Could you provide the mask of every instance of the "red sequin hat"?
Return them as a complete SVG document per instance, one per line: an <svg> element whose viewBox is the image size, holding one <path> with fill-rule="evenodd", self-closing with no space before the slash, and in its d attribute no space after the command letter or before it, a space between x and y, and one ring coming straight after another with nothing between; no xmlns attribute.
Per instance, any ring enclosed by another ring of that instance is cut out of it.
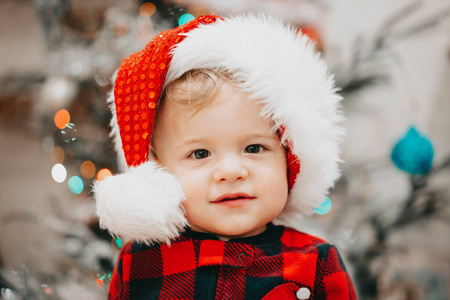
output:
<svg viewBox="0 0 450 300"><path fill-rule="evenodd" d="M195 20L173 29L164 32L155 37L144 49L130 56L123 61L117 73L114 90L115 104L118 124L125 158L128 166L137 166L147 161L157 105L162 92L166 76L172 58L171 49L185 38L184 33L188 32L202 24L207 24L215 22L217 18L216 16L201 16Z"/></svg>
<svg viewBox="0 0 450 300"><path fill-rule="evenodd" d="M281 223L296 227L299 215L310 212L322 202L329 188L338 176L338 144L342 136L342 129L336 124L342 119L337 108L340 98L335 92L334 83L324 63L314 51L314 47L306 36L301 35L277 21L263 17L246 16L224 20L216 16L202 16L192 21L158 35L142 50L130 56L123 61L116 75L114 90L109 99L113 116L111 123L117 151L128 167L128 172L110 177L93 185L101 227L124 238L149 243L156 241L167 242L178 235L187 224L181 204L185 195L175 177L149 160L150 142L157 108L164 86L190 70L200 68L220 68L225 70L257 101L264 105L263 114L272 119L282 134L282 143L288 148L288 180L290 192L287 206L277 219Z"/></svg>

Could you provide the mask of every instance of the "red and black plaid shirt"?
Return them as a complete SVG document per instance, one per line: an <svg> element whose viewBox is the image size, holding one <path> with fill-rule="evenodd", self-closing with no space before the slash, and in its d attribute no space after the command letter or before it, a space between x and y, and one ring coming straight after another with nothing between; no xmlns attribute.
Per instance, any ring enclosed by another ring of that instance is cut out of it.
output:
<svg viewBox="0 0 450 300"><path fill-rule="evenodd" d="M162 244L147 246L136 243L128 243L122 249L111 281L108 299L239 299L287 299L277 287L282 286L297 289L304 287L311 291L310 299L356 299L353 285L336 248L313 236L302 233L290 228L270 224L265 232L254 237L235 239L225 242L210 234L187 231L169 246ZM294 292L290 292L292 299L296 299Z"/></svg>

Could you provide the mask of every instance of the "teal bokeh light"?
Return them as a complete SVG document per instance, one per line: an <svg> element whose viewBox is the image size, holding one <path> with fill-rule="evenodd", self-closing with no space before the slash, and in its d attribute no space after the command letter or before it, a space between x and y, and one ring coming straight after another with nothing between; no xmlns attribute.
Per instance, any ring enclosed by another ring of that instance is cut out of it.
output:
<svg viewBox="0 0 450 300"><path fill-rule="evenodd" d="M83 190L84 189L84 185L82 179L78 176L73 176L69 179L68 183L69 189L75 194L80 194Z"/></svg>
<svg viewBox="0 0 450 300"><path fill-rule="evenodd" d="M116 238L115 241L115 243L118 249L119 247L119 250L122 246L122 239L120 238Z"/></svg>
<svg viewBox="0 0 450 300"><path fill-rule="evenodd" d="M195 19L196 18L192 15L187 13L185 14L184 14L179 18L178 22L179 26L180 26Z"/></svg>
<svg viewBox="0 0 450 300"><path fill-rule="evenodd" d="M314 208L314 210L317 214L321 215L325 215L326 214L331 210L332 204L331 200L327 197L326 197L324 201L316 208Z"/></svg>

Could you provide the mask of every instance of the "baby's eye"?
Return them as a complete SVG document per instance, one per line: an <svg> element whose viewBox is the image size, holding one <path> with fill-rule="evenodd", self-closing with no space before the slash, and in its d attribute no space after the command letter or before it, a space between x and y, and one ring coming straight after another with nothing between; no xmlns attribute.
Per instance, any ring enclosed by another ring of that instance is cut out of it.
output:
<svg viewBox="0 0 450 300"><path fill-rule="evenodd" d="M265 148L261 145L257 144L252 144L254 145L250 145L245 148L245 152L248 153L258 153L262 152Z"/></svg>
<svg viewBox="0 0 450 300"><path fill-rule="evenodd" d="M196 159L202 159L206 158L210 156L210 152L207 150L203 149L199 149L192 152L190 156Z"/></svg>

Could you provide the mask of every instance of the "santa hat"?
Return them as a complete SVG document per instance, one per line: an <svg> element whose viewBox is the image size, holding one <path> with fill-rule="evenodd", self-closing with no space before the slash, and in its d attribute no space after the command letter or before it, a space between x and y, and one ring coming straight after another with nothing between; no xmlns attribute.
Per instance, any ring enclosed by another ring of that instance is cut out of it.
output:
<svg viewBox="0 0 450 300"><path fill-rule="evenodd" d="M188 223L182 205L185 198L182 188L175 177L166 170L149 160L149 149L155 115L164 86L190 70L204 68L221 69L232 75L233 82L239 82L239 87L250 94L251 98L263 105L263 115L273 120L275 128L282 132L282 142L288 149L288 161L289 197L284 209L274 222L298 228L299 219L302 214L309 214L324 201L329 189L338 177L339 146L344 130L337 124L343 119L339 110L340 97L336 92L333 78L309 39L296 30L268 17L250 15L224 19L216 16L203 16L176 28L159 34L142 50L125 59L116 74L114 89L109 98L113 117L111 123L116 148L128 167L125 173L108 177L94 184L97 212L101 227L107 229L114 235L144 243L167 242L178 236Z"/></svg>

